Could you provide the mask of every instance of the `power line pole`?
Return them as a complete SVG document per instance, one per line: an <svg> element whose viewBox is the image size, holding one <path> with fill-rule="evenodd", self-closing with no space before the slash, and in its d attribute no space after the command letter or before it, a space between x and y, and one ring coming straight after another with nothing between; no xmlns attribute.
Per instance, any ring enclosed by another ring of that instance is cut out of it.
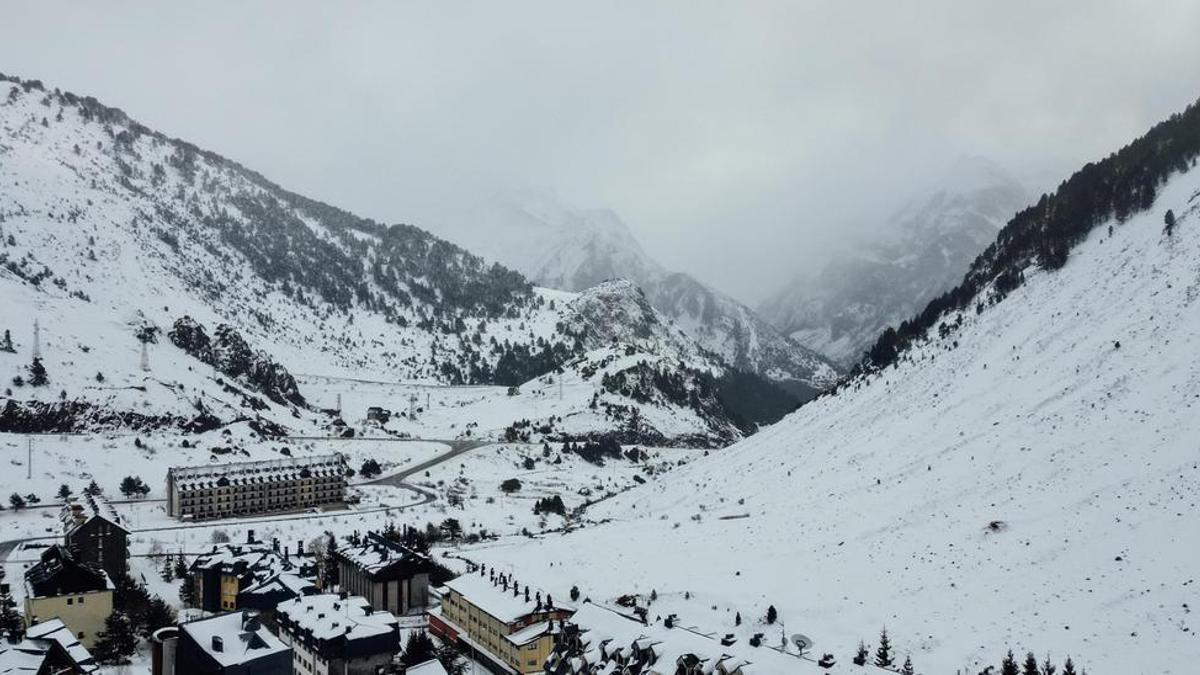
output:
<svg viewBox="0 0 1200 675"><path fill-rule="evenodd" d="M32 436L27 436L27 480L31 480L32 476L32 452L33 440Z"/></svg>
<svg viewBox="0 0 1200 675"><path fill-rule="evenodd" d="M40 338L40 325L38 319L35 318L34 325L34 339L33 344L32 357L36 359L41 357Z"/></svg>

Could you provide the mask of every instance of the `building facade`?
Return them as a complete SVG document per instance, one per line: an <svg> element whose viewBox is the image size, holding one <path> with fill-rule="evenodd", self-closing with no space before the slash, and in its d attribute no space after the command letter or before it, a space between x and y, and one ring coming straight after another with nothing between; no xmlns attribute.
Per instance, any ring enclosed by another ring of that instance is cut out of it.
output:
<svg viewBox="0 0 1200 675"><path fill-rule="evenodd" d="M391 663L393 656L400 651L399 627L397 618L389 612L374 610L365 598L340 594L320 594L295 599L278 605L276 611L280 639L293 650L293 665L296 675L376 675Z"/></svg>
<svg viewBox="0 0 1200 675"><path fill-rule="evenodd" d="M333 555L338 567L338 582L341 590L366 598L374 609L401 615L422 611L428 606L430 578L433 566L428 557L409 548L375 533L368 533L361 545L336 548Z"/></svg>
<svg viewBox="0 0 1200 675"><path fill-rule="evenodd" d="M555 602L552 597L495 571L480 567L478 571L463 575L446 583L435 592L441 599L440 607L429 610L429 631L444 641L460 646L497 673L530 673L541 672L546 659L554 650L564 622L575 612L572 607Z"/></svg>
<svg viewBox="0 0 1200 675"><path fill-rule="evenodd" d="M230 544L214 545L210 552L198 556L189 568L193 579L195 605L208 612L222 612L250 609L269 614L279 602L317 592L312 576L315 571L313 564L298 554L294 557L280 547L276 540L269 545L252 541L245 544Z"/></svg>
<svg viewBox="0 0 1200 675"><path fill-rule="evenodd" d="M163 638L162 643L171 640L177 641L169 650L161 649L153 663L157 670L153 675L292 675L292 654L290 649L261 624L252 612L232 612L180 624L177 634Z"/></svg>
<svg viewBox="0 0 1200 675"><path fill-rule="evenodd" d="M173 517L198 520L300 510L317 507L344 505L346 498L346 465L344 457L339 453L327 455L215 465L170 468L167 475L167 491L168 513Z"/></svg>
<svg viewBox="0 0 1200 675"><path fill-rule="evenodd" d="M79 499L73 499L64 506L61 515L65 545L80 561L102 567L112 580L122 579L128 572L128 531L124 521L102 496L85 494Z"/></svg>
<svg viewBox="0 0 1200 675"><path fill-rule="evenodd" d="M55 618L59 619L86 648L92 647L113 609L113 586L106 573L98 567L77 561L70 551L55 544L42 553L41 560L26 571L24 608L26 625L30 627Z"/></svg>

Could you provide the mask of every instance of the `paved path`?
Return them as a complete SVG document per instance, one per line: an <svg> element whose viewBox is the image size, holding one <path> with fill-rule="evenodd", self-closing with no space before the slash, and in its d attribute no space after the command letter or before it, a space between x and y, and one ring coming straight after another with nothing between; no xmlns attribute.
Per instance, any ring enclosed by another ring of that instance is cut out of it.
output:
<svg viewBox="0 0 1200 675"><path fill-rule="evenodd" d="M412 487L403 481L409 477L427 470L432 467L478 448L492 444L492 441L469 440L457 440L455 441L436 441L450 446L450 450L446 452L390 475L361 483L365 485L388 485L400 487Z"/></svg>

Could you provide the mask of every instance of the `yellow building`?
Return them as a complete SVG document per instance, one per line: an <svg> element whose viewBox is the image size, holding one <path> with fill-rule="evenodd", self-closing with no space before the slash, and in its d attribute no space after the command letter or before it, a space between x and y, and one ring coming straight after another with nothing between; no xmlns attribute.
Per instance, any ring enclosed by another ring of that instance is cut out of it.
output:
<svg viewBox="0 0 1200 675"><path fill-rule="evenodd" d="M503 575L481 569L476 572L466 574L448 582L435 592L441 597L441 606L429 611L429 631L446 642L459 645L499 673L528 673L541 672L547 658L554 650L563 622L573 614L573 608L554 601L551 596Z"/></svg>
<svg viewBox="0 0 1200 675"><path fill-rule="evenodd" d="M92 647L113 609L113 587L106 573L97 567L77 561L66 548L53 546L43 552L40 561L25 573L25 595L24 608L26 625L31 626L56 618L60 620L85 647Z"/></svg>

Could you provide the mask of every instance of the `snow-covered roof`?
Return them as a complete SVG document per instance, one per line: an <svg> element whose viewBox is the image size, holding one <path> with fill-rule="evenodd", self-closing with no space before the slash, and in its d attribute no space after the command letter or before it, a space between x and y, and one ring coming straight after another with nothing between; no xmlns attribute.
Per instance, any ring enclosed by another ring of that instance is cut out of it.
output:
<svg viewBox="0 0 1200 675"><path fill-rule="evenodd" d="M26 632L26 639L40 639L53 641L59 645L75 663L81 666L87 672L97 669L92 660L92 656L89 652L76 637L74 632L58 618L54 618L29 627Z"/></svg>
<svg viewBox="0 0 1200 675"><path fill-rule="evenodd" d="M392 633L398 630L398 619L389 611L374 611L366 599L360 596L343 597L336 594L317 594L298 598L280 603L276 608L276 613L280 618L280 627L292 631L292 627L311 635L312 639L330 639L342 636L348 641Z"/></svg>
<svg viewBox="0 0 1200 675"><path fill-rule="evenodd" d="M42 552L39 562L27 569L24 578L27 596L32 598L108 590L114 590L114 585L106 573L99 566L78 560L70 550L60 545L52 545Z"/></svg>
<svg viewBox="0 0 1200 675"><path fill-rule="evenodd" d="M167 472L181 490L204 489L216 487L223 478L230 485L245 485L299 479L306 470L312 477L345 476L345 461L341 452L332 454L235 463L172 468Z"/></svg>
<svg viewBox="0 0 1200 675"><path fill-rule="evenodd" d="M216 570L241 577L250 576L255 584L264 582L281 574L298 572L297 565L267 544L228 544L214 545L211 552L200 555L192 564L192 569L207 570Z"/></svg>
<svg viewBox="0 0 1200 675"><path fill-rule="evenodd" d="M369 533L363 542L357 546L339 547L334 553L367 573L373 575L399 564L409 564L419 569L427 569L430 564L429 557L399 543L388 540L375 533Z"/></svg>
<svg viewBox="0 0 1200 675"><path fill-rule="evenodd" d="M477 572L472 572L458 577L445 583L443 587L457 592L482 611L503 622L510 623L524 616L535 613L555 610L573 611L573 607L555 601L553 608L547 604L551 596L539 589L515 582L520 589L514 594L514 582L510 581L507 590L497 576L496 580Z"/></svg>
<svg viewBox="0 0 1200 675"><path fill-rule="evenodd" d="M556 624L550 621L545 621L532 624L504 637L505 639L517 646L523 646L535 640L545 634L557 632Z"/></svg>
<svg viewBox="0 0 1200 675"><path fill-rule="evenodd" d="M129 531L123 519L103 496L99 495L84 494L81 498L71 498L64 506L59 517L63 524L63 532L68 533L95 518L100 518L127 532Z"/></svg>
<svg viewBox="0 0 1200 675"><path fill-rule="evenodd" d="M73 632L63 624L61 620L54 618L29 627L23 640L15 644L0 640L0 673L38 673L53 645L57 645L78 668L82 673L90 673L96 670L97 666L88 650L80 643Z"/></svg>
<svg viewBox="0 0 1200 675"><path fill-rule="evenodd" d="M628 657L637 652L651 651L657 668L674 672L677 660L683 657L693 657L703 664L703 672L735 672L739 667L744 675L793 675L806 672L817 673L822 672L816 664L765 646L755 648L738 643L726 647L717 639L680 627L668 628L660 623L645 625L614 610L586 601L569 622L579 627L585 649L572 657L591 667L599 667L598 672L604 672L604 665L615 663L617 654ZM718 664L723 664L724 670L718 669Z"/></svg>
<svg viewBox="0 0 1200 675"><path fill-rule="evenodd" d="M260 581L244 589L241 593L250 595L267 594L279 591L285 591L299 596L313 592L316 587L313 581L292 573L280 573Z"/></svg>
<svg viewBox="0 0 1200 675"><path fill-rule="evenodd" d="M408 667L406 671L406 675L447 675L446 671L438 659L433 659Z"/></svg>
<svg viewBox="0 0 1200 675"><path fill-rule="evenodd" d="M292 651L246 612L231 612L182 624L180 628L207 654L221 665L226 667L250 662L273 654Z"/></svg>

